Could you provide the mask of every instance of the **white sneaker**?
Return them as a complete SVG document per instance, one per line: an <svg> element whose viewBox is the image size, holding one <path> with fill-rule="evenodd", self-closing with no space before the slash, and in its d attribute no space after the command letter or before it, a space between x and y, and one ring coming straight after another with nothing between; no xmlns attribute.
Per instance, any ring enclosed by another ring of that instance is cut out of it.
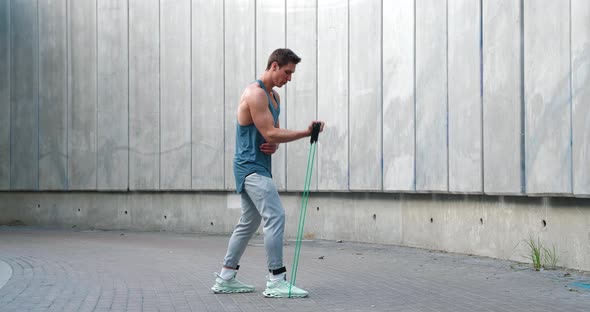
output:
<svg viewBox="0 0 590 312"><path fill-rule="evenodd" d="M263 294L265 297L274 298L302 298L308 296L308 292L295 286L291 285L288 281L281 279L281 280L274 282L270 280L267 280L265 292L264 290Z"/></svg>
<svg viewBox="0 0 590 312"><path fill-rule="evenodd" d="M214 286L210 289L215 293L242 293L253 292L255 291L255 287L251 285L245 284L236 279L236 273L231 279L227 280L220 277L218 273L215 273L216 279Z"/></svg>

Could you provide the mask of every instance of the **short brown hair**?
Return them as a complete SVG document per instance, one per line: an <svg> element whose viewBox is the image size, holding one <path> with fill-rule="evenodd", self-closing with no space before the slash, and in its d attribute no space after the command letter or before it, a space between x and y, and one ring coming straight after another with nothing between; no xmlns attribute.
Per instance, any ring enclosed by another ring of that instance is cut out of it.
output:
<svg viewBox="0 0 590 312"><path fill-rule="evenodd" d="M280 68L281 67L288 64L289 63L298 64L301 60L301 58L299 57L292 51L289 49L284 48L280 49L277 49L270 54L267 65L266 70L269 70L272 64L275 60L278 64Z"/></svg>

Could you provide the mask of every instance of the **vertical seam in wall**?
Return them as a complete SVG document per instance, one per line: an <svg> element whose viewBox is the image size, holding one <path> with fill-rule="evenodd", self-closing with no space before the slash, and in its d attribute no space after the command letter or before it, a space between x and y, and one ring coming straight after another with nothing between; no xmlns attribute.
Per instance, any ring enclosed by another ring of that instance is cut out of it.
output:
<svg viewBox="0 0 590 312"><path fill-rule="evenodd" d="M573 17L572 12L572 1L570 0L569 3L569 55L570 59L569 63L570 71L570 143L570 190L571 194L575 194L574 164L574 153L573 146L574 142L573 121L573 100L574 102L573 93L573 80L574 76L573 74L574 70L573 66L572 47L572 21Z"/></svg>
<svg viewBox="0 0 590 312"><path fill-rule="evenodd" d="M254 10L253 8L254 14L253 12L254 18L253 24L254 26L254 51L253 56L254 60L253 73L253 79L255 80L257 79L256 75L257 57L257 39L258 41L257 34L257 6L258 8L257 0L254 0ZM234 139L234 141L237 141L237 133ZM238 186L236 181L235 186L236 190ZM272 168L271 170L271 177L272 175ZM238 106L239 108L239 104L238 102ZM236 119L237 121L237 117L236 115ZM235 148L234 151L235 153Z"/></svg>
<svg viewBox="0 0 590 312"><path fill-rule="evenodd" d="M227 143L226 122L226 75L225 71L226 67L225 62L226 64L226 46L225 39L226 41L225 35L226 31L225 24L225 0L223 0L222 5L222 34L223 64L222 63L223 70L223 83L222 81L223 87L223 116L222 120L223 128L223 151L224 155L223 172L223 188L228 189L227 185L226 176L226 163L227 155L226 144Z"/></svg>
<svg viewBox="0 0 590 312"><path fill-rule="evenodd" d="M482 194L485 194L484 171L485 160L484 145L484 133L485 129L484 124L484 96L483 92L484 88L484 74L483 51L484 38L483 27L483 0L479 0L479 15L480 37L479 35L480 45L479 49L480 55L479 54L480 62L480 131L481 129L480 138L480 153L481 157L480 166L480 189Z"/></svg>
<svg viewBox="0 0 590 312"><path fill-rule="evenodd" d="M69 49L70 45L69 34L69 0L65 0L65 38L66 42L65 69L66 74L65 85L66 110L66 114L65 119L66 123L65 127L66 131L65 162L65 169L64 186L65 190L69 190L69 104L70 100L69 91L69 80L70 76L69 71Z"/></svg>
<svg viewBox="0 0 590 312"><path fill-rule="evenodd" d="M161 9L161 0L158 0L158 143L159 147L158 154L158 189L161 189L161 158L162 154L161 149L161 134L162 130L161 123L161 67Z"/></svg>
<svg viewBox="0 0 590 312"><path fill-rule="evenodd" d="M8 190L12 189L12 163L13 145L12 143L13 139L13 135L12 131L13 123L12 112L13 114L12 103L12 44L12 1L8 0L8 8L7 12L8 20L8 31L7 35L8 39L8 47L7 51L8 57L8 85L9 117L9 167L8 169L9 173Z"/></svg>
<svg viewBox="0 0 590 312"><path fill-rule="evenodd" d="M258 8L258 0L254 0L254 52L253 59L254 57L253 74L253 79L255 80L257 79L256 75L257 61L257 55L258 51L257 46L258 37L257 34L258 22L257 18L258 18L257 14ZM235 186L237 190L237 182ZM272 175L272 168L271 170L271 177ZM235 139L237 142L237 137Z"/></svg>
<svg viewBox="0 0 590 312"><path fill-rule="evenodd" d="M380 39L380 80L381 84L380 97L381 110L380 115L380 154L381 158L380 165L380 184L381 182L380 190L383 191L384 189L384 158L383 145L384 141L383 139L384 135L383 130L384 126L383 122L384 118L383 119L384 112L383 114L384 104L383 106L384 98L384 80L383 82L384 74L383 70L384 66L383 59L384 39L384 35L383 14L384 16L383 7L383 0L380 3L380 28L381 32Z"/></svg>
<svg viewBox="0 0 590 312"><path fill-rule="evenodd" d="M129 29L130 21L130 9L129 0L127 0L127 24L126 22L127 30L127 186L126 188L128 192L130 189L130 169L131 165L130 158L131 149L130 142L130 138L131 134L130 129L130 121L131 123L130 116L130 33Z"/></svg>
<svg viewBox="0 0 590 312"><path fill-rule="evenodd" d="M315 74L315 119L319 121L319 98L318 89L319 85L318 80L319 76L318 74L319 68L318 64L319 60L319 9L318 0L315 0ZM315 161L318 169L315 176L316 186L316 190L319 190L320 175L321 173L319 166L320 165L319 156L321 149L320 145L315 147L319 149L317 152L318 156Z"/></svg>
<svg viewBox="0 0 590 312"><path fill-rule="evenodd" d="M413 16L414 14L413 23L413 28L414 33L413 38L413 93L414 115L414 123L413 127L414 133L414 143L413 170L413 188L415 192L417 188L417 110L417 86L416 79L417 81L416 62L416 41L417 36L416 25L416 18L417 14L416 7L416 0L414 0L414 9Z"/></svg>
<svg viewBox="0 0 590 312"><path fill-rule="evenodd" d="M257 0L254 0L254 62L253 71L254 75L253 79L256 80L256 76L257 58L257 39L258 41L257 34L257 11L258 5Z"/></svg>
<svg viewBox="0 0 590 312"><path fill-rule="evenodd" d="M521 129L520 141L521 167L521 193L526 194L526 177L527 173L526 162L526 118L525 83L525 70L524 68L525 64L524 55L525 51L524 16L525 18L524 9L524 0L520 0L520 41L521 45L520 50L520 70L521 78L520 76L521 83L520 87L521 95L520 119L521 121L520 125Z"/></svg>
<svg viewBox="0 0 590 312"><path fill-rule="evenodd" d="M94 73L96 81L95 82L95 169L95 189L97 190L99 189L98 178L99 173L98 166L98 158L99 150L98 141L99 133L100 129L98 121L98 103L99 89L98 85L99 77L98 71L99 66L98 62L99 48L98 39L99 35L98 10L98 2L99 0L95 0L95 73Z"/></svg>
<svg viewBox="0 0 590 312"><path fill-rule="evenodd" d="M446 21L446 38L445 36L446 42L446 150L447 158L446 156L447 166L447 174L446 179L447 177L447 182L446 191L449 192L450 190L450 162L449 155L450 155L449 151L450 147L449 128L450 127L449 122L449 74L448 76L449 68L449 33L448 29L449 27L448 0L446 0L446 15L445 13Z"/></svg>
<svg viewBox="0 0 590 312"><path fill-rule="evenodd" d="M190 189L193 189L193 130L192 126L193 114L193 94L192 90L193 82L193 43L192 24L193 16L192 5L192 1L189 0L189 19L190 23L189 36L190 49L189 56L190 62L189 60L190 65L189 69L190 73L190 82L189 86L190 98L189 103L190 117L189 124L190 132L189 130L190 136L190 142L189 146L190 150L190 171L189 175L190 179L189 178Z"/></svg>
<svg viewBox="0 0 590 312"><path fill-rule="evenodd" d="M36 99L37 109L37 155L37 169L36 186L36 190L40 190L40 166L39 162L40 158L40 103L39 99L40 97L40 39L40 30L39 32L40 22L39 5L39 1L37 0L37 29L36 35L37 43L36 47L37 57L37 95Z"/></svg>
<svg viewBox="0 0 590 312"><path fill-rule="evenodd" d="M286 145L285 151L283 159L284 160L283 164L284 180L284 190L287 190L288 183L288 179L287 177L288 173L287 168L288 146ZM288 1L284 0L283 5L284 3L284 23L283 27L284 33L284 39L283 46L287 49L287 17L288 19L287 12L287 2ZM283 108L285 116L285 123L282 128L288 128L288 112L287 108L288 98L288 91L289 87L285 84L285 96ZM281 105L278 102L277 105ZM279 107L280 110L280 106Z"/></svg>
<svg viewBox="0 0 590 312"><path fill-rule="evenodd" d="M348 142L347 147L347 169L348 173L347 182L347 188L350 192L350 182L351 178L350 171L350 164L351 160L350 149L351 140L350 133L350 100L351 96L350 87L350 0L347 0L347 94L348 92L347 101L347 125L348 131L347 138Z"/></svg>

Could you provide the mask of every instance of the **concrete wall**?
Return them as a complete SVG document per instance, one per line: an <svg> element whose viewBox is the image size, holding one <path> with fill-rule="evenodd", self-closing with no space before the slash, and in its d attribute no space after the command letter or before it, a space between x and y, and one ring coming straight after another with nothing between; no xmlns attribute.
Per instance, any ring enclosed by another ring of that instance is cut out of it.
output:
<svg viewBox="0 0 590 312"><path fill-rule="evenodd" d="M559 260L558 265L575 269L590 270L590 199L575 198L515 197L472 195L404 194L378 193L323 193L312 193L309 198L304 235L306 239L346 240L401 245L500 258L527 262L528 250L524 241L530 238L538 239L549 248L555 247ZM225 192L58 192L0 192L0 224L19 224L47 226L78 230L100 229L111 230L159 231L221 233L230 233L240 216L240 196ZM296 237L301 194L288 192L281 194L287 217L286 232L287 240Z"/></svg>
<svg viewBox="0 0 590 312"><path fill-rule="evenodd" d="M314 118L325 120L328 125L319 142L317 164L311 188L324 191L351 191L525 195L590 196L590 116L588 90L590 75L590 9L585 0L555 1L378 0L337 1L333 0L262 1L248 0L207 1L195 0L93 0L67 1L1 0L0 13L0 190L234 190L232 167L236 107L243 87L258 77L265 68L267 55L277 47L289 46L303 57L292 83L278 91L282 100L281 126L302 129ZM282 146L274 157L273 175L280 190L294 191L302 189L308 145L304 140Z"/></svg>
<svg viewBox="0 0 590 312"><path fill-rule="evenodd" d="M229 232L239 211L221 209L240 205L231 194L235 187L232 169L235 133L235 112L242 89L265 69L267 56L277 47L290 47L303 58L291 83L281 90L281 126L302 130L312 119L322 119L329 125L320 137L311 188L320 213L310 220L310 236L399 244L471 253L514 259L513 246L533 233L565 249L561 265L589 269L588 225L590 184L590 6L586 0L555 1L547 0L402 0L398 1L360 0L216 0L0 0L0 217L4 223L19 219L31 224L146 230ZM304 140L282 145L273 158L273 176L289 207L297 207L296 191L302 190L309 144ZM539 229L540 217L550 217L549 225Z"/></svg>

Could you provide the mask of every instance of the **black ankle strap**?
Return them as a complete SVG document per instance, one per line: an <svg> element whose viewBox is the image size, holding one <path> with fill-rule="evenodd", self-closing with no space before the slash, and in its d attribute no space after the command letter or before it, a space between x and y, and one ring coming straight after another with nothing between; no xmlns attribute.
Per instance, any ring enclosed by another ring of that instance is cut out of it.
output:
<svg viewBox="0 0 590 312"><path fill-rule="evenodd" d="M285 267L281 267L281 268L273 270L268 269L270 270L269 271L272 275L276 275L281 274L286 272L286 268Z"/></svg>

